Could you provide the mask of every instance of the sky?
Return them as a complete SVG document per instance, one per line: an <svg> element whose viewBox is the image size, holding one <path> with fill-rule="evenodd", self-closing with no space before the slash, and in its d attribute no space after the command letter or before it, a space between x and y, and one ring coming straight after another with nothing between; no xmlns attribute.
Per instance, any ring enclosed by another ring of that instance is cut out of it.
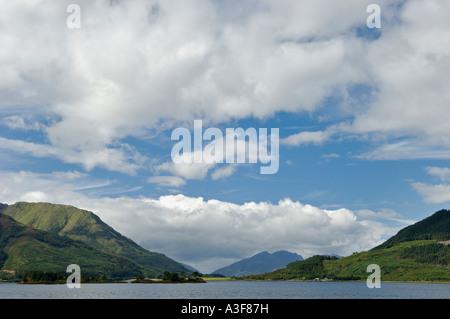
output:
<svg viewBox="0 0 450 319"><path fill-rule="evenodd" d="M317 254L337 254L343 256L373 248L403 228L450 206L450 56L450 0L333 0L301 1L237 0L36 1L0 1L0 202L11 204L19 201L63 203L92 211L113 228L149 250L159 252L207 273L262 251L287 250L308 257ZM256 132L257 138L236 141L249 149L241 161L225 161L227 129ZM182 154L188 162L177 163L171 153L183 142ZM214 149L220 161L204 161L207 146ZM266 151L272 162L261 154L264 129L268 131ZM262 174L261 168L275 163L271 174ZM172 134L181 131L190 133L190 139ZM194 130L194 121L202 121L202 130ZM251 161L250 150L259 149L255 160ZM377 4L379 12L367 9L370 4ZM215 132L214 138L205 136L204 132ZM380 21L379 28L368 23ZM192 161L200 153L200 162Z"/></svg>

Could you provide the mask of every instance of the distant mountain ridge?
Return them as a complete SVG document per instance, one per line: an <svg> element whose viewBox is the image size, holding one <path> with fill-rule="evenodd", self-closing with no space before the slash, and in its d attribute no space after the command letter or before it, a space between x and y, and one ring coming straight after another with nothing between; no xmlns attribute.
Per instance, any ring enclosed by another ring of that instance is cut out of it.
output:
<svg viewBox="0 0 450 319"><path fill-rule="evenodd" d="M281 267L284 267L291 262L299 260L303 260L303 256L287 251L281 250L271 254L266 251L259 253L251 257L241 260L230 265L216 270L212 274L221 274L227 277L237 276L236 277L269 272Z"/></svg>
<svg viewBox="0 0 450 319"><path fill-rule="evenodd" d="M179 263L169 258L163 254L155 252L151 252L143 248L130 239L122 235L101 220L98 216L91 212L67 205L63 205L46 203L35 203L19 202L12 205L0 204L0 213L8 215L18 222L31 226L36 229L65 238L69 238L74 241L81 242L91 248L127 259L136 264L146 276L157 276L165 271L176 272L184 272L189 273L188 269Z"/></svg>

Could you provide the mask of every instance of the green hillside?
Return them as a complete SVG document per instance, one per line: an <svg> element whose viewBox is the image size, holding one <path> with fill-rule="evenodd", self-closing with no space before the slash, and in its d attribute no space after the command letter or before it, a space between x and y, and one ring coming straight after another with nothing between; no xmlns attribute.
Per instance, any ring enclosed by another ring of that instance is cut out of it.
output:
<svg viewBox="0 0 450 319"><path fill-rule="evenodd" d="M142 275L143 271L143 267L125 257L119 256L112 253L100 251L81 242L76 241L66 237L62 237L48 232L42 231L16 221L11 217L0 213L0 269L10 271L14 271L17 276L31 270L40 271L50 271L65 272L68 265L73 264L78 264L86 275L104 275L109 278L130 277ZM0 274L3 276L9 272L2 271Z"/></svg>
<svg viewBox="0 0 450 319"><path fill-rule="evenodd" d="M190 272L187 268L175 261L160 253L155 252L151 252L143 248L130 239L122 235L105 223L97 216L91 212L67 205L61 205L45 203L32 203L20 202L13 205L9 205L5 207L0 211L12 217L23 224L30 225L38 229L46 231L76 240L98 249L120 255L128 258L150 270L146 273L149 277L165 271L176 272Z"/></svg>
<svg viewBox="0 0 450 319"><path fill-rule="evenodd" d="M285 268L279 269L269 273L243 277L243 279L264 280L313 280L317 278L321 279L338 280L366 280L369 274L366 271L368 265L373 264L380 265L382 281L441 281L450 282L450 246L441 244L429 240L427 241L412 241L398 244L390 248L358 253L339 259L323 256L313 256L302 261L298 261L288 264Z"/></svg>
<svg viewBox="0 0 450 319"><path fill-rule="evenodd" d="M381 245L369 251L357 253L340 259L323 256L314 256L301 261L296 261L289 264L284 268L268 273L244 277L244 279L263 280L312 280L318 278L332 280L366 280L369 274L366 270L368 265L373 264L379 265L381 270L381 281L435 281L450 282L450 246L446 240L450 239L450 211L442 210L413 225L407 227Z"/></svg>
<svg viewBox="0 0 450 319"><path fill-rule="evenodd" d="M402 242L417 240L433 240L444 241L450 239L450 211L443 209L424 219L399 231L396 235L392 237L379 246L373 249L379 249L388 248Z"/></svg>

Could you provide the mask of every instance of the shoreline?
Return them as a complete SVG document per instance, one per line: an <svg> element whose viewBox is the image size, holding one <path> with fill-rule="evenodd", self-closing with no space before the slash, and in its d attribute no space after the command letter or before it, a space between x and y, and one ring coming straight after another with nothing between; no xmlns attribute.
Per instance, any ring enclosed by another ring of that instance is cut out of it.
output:
<svg viewBox="0 0 450 319"><path fill-rule="evenodd" d="M23 281L17 282L10 282L12 283L16 283L22 285L35 285L39 284L46 285L64 285L68 283L65 281L50 282L46 281L38 282L21 282ZM127 281L99 281L97 282L82 282L79 284L102 284L121 283L127 283Z"/></svg>
<svg viewBox="0 0 450 319"><path fill-rule="evenodd" d="M203 280L208 281L244 281L253 282L251 281L260 282L323 282L366 282L366 280L329 280L331 279L325 280L317 280L319 281L313 280L294 279L284 280L269 280L247 279L237 279L229 277L225 277L220 279L210 278L206 278ZM417 283L434 284L450 284L450 281L399 281L387 280L385 281L381 280L381 283L412 283L419 284Z"/></svg>
<svg viewBox="0 0 450 319"><path fill-rule="evenodd" d="M146 279L142 280L134 280L129 283L135 284L134 283L154 284L176 284L195 283L206 283L206 281L202 279L191 280L171 281L164 280L150 279Z"/></svg>
<svg viewBox="0 0 450 319"><path fill-rule="evenodd" d="M160 279L153 279L135 280L137 279L122 280L83 282L80 284L115 284L119 283L124 284L130 283L132 284L136 283L147 284L174 284L197 283L217 282L224 281L263 282L335 282L365 282L365 280L306 280L300 279L278 280L268 280L246 279L240 279L228 277L223 277L217 278L213 277L203 278L199 280L171 281L164 281ZM52 282L33 282L11 281L0 281L0 284L5 283L14 283L22 285L57 285L68 284L65 280L64 281ZM403 283L426 284L450 284L450 281L397 281L389 280L383 281L382 279L381 283Z"/></svg>
<svg viewBox="0 0 450 319"><path fill-rule="evenodd" d="M206 283L206 280L195 280L173 281L165 281L156 279L152 279L136 280L131 280L109 281L102 281L82 282L79 284L118 284L116 283L125 284L133 284L137 283L150 284L174 284L197 283ZM36 282L10 281L0 281L0 283L15 283L21 285L64 285L68 283L64 280L65 281L60 281L50 282L46 281Z"/></svg>

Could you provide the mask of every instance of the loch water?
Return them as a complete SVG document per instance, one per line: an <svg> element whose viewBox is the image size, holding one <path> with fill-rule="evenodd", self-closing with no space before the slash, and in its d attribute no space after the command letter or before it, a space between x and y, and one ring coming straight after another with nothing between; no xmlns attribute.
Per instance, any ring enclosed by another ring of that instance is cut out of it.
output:
<svg viewBox="0 0 450 319"><path fill-rule="evenodd" d="M65 285L22 285L15 283L0 283L0 299L147 299L450 299L450 284L432 283L402 283L382 282L380 288L368 288L365 282L313 282L291 281L209 281L205 283L164 284L109 283L105 284L81 284L80 288L69 288Z"/></svg>

